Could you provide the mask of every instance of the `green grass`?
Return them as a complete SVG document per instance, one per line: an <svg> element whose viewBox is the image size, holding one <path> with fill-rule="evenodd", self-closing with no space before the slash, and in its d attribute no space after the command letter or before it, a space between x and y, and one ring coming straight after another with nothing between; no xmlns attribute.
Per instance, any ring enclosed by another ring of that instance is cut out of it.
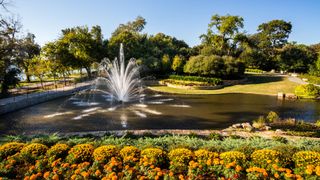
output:
<svg viewBox="0 0 320 180"><path fill-rule="evenodd" d="M268 95L275 95L279 92L290 93L294 93L294 89L298 84L290 81L285 77L280 77L268 75L247 75L248 80L244 83L237 85L230 86L215 90L197 90L181 89L164 86L156 86L148 87L151 89L157 91L165 92L169 93L186 94L214 94L237 93L259 94Z"/></svg>

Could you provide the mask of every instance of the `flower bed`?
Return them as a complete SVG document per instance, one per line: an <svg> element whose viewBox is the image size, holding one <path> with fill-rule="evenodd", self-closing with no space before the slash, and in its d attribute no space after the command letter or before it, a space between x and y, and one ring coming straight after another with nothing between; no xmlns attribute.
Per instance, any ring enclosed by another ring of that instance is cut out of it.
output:
<svg viewBox="0 0 320 180"><path fill-rule="evenodd" d="M60 143L49 147L39 143L5 143L0 148L0 176L4 179L114 179L304 179L320 179L320 153L313 151L298 151L288 158L283 152L269 149L256 150L249 154L234 150L220 153L211 151L205 149L191 150L187 148L175 148L167 151L157 147L151 147L140 149L134 146L125 146L121 148L115 145L100 145L98 148L91 144L79 144L72 147L66 144Z"/></svg>

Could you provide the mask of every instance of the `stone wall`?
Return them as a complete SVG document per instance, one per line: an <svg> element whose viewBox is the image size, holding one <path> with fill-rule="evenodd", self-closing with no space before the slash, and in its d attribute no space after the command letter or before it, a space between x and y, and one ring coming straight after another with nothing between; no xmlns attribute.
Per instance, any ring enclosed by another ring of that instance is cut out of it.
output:
<svg viewBox="0 0 320 180"><path fill-rule="evenodd" d="M62 97L69 96L77 92L88 88L91 86L90 83L86 83L76 87L69 88L49 91L38 93L34 93L26 95L16 96L18 97L12 97L4 99L1 100L0 105L0 114L3 114L15 111L24 108L34 105L38 104L51 100Z"/></svg>

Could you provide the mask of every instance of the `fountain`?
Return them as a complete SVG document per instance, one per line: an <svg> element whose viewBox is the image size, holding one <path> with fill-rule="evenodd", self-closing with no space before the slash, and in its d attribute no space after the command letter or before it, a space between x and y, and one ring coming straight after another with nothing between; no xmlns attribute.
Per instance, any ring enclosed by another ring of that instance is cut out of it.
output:
<svg viewBox="0 0 320 180"><path fill-rule="evenodd" d="M125 102L134 101L140 99L142 90L141 81L139 73L139 67L136 63L135 59L131 58L125 67L125 60L123 48L123 44L120 44L120 48L119 59L115 58L113 62L106 58L102 60L99 67L99 71L100 77L96 81L99 87L103 86L107 90L103 91L108 94L114 100L118 102Z"/></svg>

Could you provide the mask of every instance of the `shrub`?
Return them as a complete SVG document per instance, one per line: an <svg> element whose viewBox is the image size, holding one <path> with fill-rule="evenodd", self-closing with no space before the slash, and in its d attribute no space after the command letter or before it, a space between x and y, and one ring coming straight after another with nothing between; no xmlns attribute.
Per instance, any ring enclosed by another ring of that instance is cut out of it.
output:
<svg viewBox="0 0 320 180"><path fill-rule="evenodd" d="M288 142L288 141L285 137L279 136L274 136L273 135L272 140L282 143L284 143L284 144Z"/></svg>
<svg viewBox="0 0 320 180"><path fill-rule="evenodd" d="M246 157L244 153L237 151L228 151L230 152L225 152L220 154L220 158L222 159L225 164L235 162L238 164L244 164L246 159Z"/></svg>
<svg viewBox="0 0 320 180"><path fill-rule="evenodd" d="M170 151L168 155L170 162L170 170L174 172L175 173L182 173L187 171L188 169L188 163L192 160L194 155L192 151L188 149L184 148L178 148Z"/></svg>
<svg viewBox="0 0 320 180"><path fill-rule="evenodd" d="M265 73L265 71L258 69L251 68L247 68L246 67L245 72L254 73L259 73L260 74Z"/></svg>
<svg viewBox="0 0 320 180"><path fill-rule="evenodd" d="M286 166L287 165L292 163L292 157L295 153L299 151L299 149L298 148L291 145L278 145L280 146L276 146L272 148L272 149L281 153L281 161L285 162Z"/></svg>
<svg viewBox="0 0 320 180"><path fill-rule="evenodd" d="M53 159L64 158L68 155L68 152L70 148L67 144L56 144L54 145L48 150L46 154L48 157Z"/></svg>
<svg viewBox="0 0 320 180"><path fill-rule="evenodd" d="M196 150L194 153L195 157L198 162L208 162L206 161L211 160L215 158L219 158L219 154L215 152L213 152L203 149L198 149L200 150Z"/></svg>
<svg viewBox="0 0 320 180"><path fill-rule="evenodd" d="M221 134L217 133L210 133L208 136L209 139L216 140L222 140L223 138L223 136Z"/></svg>
<svg viewBox="0 0 320 180"><path fill-rule="evenodd" d="M138 159L140 156L140 150L137 148L133 146L126 146L120 150L120 155L125 162L129 157L129 159L133 158Z"/></svg>
<svg viewBox="0 0 320 180"><path fill-rule="evenodd" d="M32 143L28 145L23 148L22 147L21 153L22 157L25 157L27 161L32 161L38 158L39 158L47 152L48 148L48 147L42 144L34 143Z"/></svg>
<svg viewBox="0 0 320 180"><path fill-rule="evenodd" d="M312 84L308 84L306 85L300 85L295 88L295 95L299 96L297 97L306 98L314 98L320 95L320 88Z"/></svg>
<svg viewBox="0 0 320 180"><path fill-rule="evenodd" d="M243 153L247 156L245 157L250 157L250 156L256 149L255 147L248 145L243 145L233 150L238 151Z"/></svg>
<svg viewBox="0 0 320 180"><path fill-rule="evenodd" d="M266 118L267 122L271 123L279 120L280 119L277 113L273 111L270 111L267 116Z"/></svg>
<svg viewBox="0 0 320 180"><path fill-rule="evenodd" d="M162 150L158 148L148 148L141 151L141 156L143 159L144 163L149 164L154 164L156 166L160 166L165 164L166 160L166 153Z"/></svg>
<svg viewBox="0 0 320 180"><path fill-rule="evenodd" d="M90 144L81 144L74 146L68 153L67 160L71 163L78 163L82 162L91 161L92 153L93 155L94 147Z"/></svg>
<svg viewBox="0 0 320 180"><path fill-rule="evenodd" d="M320 154L319 152L309 151L302 151L295 153L293 156L293 160L295 164L296 167L306 167L308 165L320 166Z"/></svg>
<svg viewBox="0 0 320 180"><path fill-rule="evenodd" d="M0 147L0 160L12 155L16 154L16 153L20 152L20 151L25 145L26 144L15 142L10 142L12 143L7 143L1 146Z"/></svg>
<svg viewBox="0 0 320 180"><path fill-rule="evenodd" d="M203 55L200 55L196 56L192 56L187 62L184 67L184 72L186 73L204 76L212 76L216 77L231 78L238 77L243 75L245 70L245 67L243 63L229 56L223 56L223 57L215 55L211 55L207 56Z"/></svg>
<svg viewBox="0 0 320 180"><path fill-rule="evenodd" d="M108 162L111 158L112 157L116 157L118 154L118 150L116 146L112 145L106 145L108 146L103 146L99 147L94 150L93 155L95 161L106 162Z"/></svg>
<svg viewBox="0 0 320 180"><path fill-rule="evenodd" d="M185 76L175 75L171 75L170 74L169 79L185 81L191 81L202 82L207 83L213 85L217 85L222 84L222 80L219 78L202 77L198 76Z"/></svg>
<svg viewBox="0 0 320 180"><path fill-rule="evenodd" d="M284 162L280 162L281 158L281 153L277 151L273 150L264 149L262 150L257 150L252 153L251 158L252 163L256 166L264 168L268 167L273 164L276 163L284 164L282 163Z"/></svg>

